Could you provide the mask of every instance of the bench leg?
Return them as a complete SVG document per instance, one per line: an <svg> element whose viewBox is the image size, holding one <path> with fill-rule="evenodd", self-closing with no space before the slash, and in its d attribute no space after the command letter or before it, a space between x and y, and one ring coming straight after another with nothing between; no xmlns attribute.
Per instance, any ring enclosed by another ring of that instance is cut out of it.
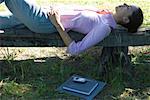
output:
<svg viewBox="0 0 150 100"><path fill-rule="evenodd" d="M128 54L128 47L104 47L102 53L101 58L100 56L100 61L102 68L103 66L102 74L103 76L107 75L106 77L108 78L107 76L111 76L107 74L109 74L109 72L113 72L114 67L119 65L122 69L123 73L121 74L126 75L131 75L132 71L131 62L131 60Z"/></svg>

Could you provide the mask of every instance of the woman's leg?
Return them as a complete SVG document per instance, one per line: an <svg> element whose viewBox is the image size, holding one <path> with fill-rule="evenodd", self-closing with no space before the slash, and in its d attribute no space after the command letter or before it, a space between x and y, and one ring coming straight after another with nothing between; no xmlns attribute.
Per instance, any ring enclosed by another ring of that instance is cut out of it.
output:
<svg viewBox="0 0 150 100"><path fill-rule="evenodd" d="M20 26L24 25L15 17L9 12L0 12L0 29L12 28L13 27L22 25Z"/></svg>
<svg viewBox="0 0 150 100"><path fill-rule="evenodd" d="M56 32L56 29L55 28L49 20L47 15L47 11L44 11L41 7L37 6L37 5L34 0L4 0L7 7L17 19L31 30L35 32L42 33L51 33Z"/></svg>

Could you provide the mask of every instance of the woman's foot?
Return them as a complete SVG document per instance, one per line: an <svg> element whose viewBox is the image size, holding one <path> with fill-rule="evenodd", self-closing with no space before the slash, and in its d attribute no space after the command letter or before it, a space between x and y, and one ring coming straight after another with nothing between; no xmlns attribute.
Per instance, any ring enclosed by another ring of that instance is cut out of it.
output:
<svg viewBox="0 0 150 100"><path fill-rule="evenodd" d="M4 3L4 0L0 0L0 5L3 1Z"/></svg>

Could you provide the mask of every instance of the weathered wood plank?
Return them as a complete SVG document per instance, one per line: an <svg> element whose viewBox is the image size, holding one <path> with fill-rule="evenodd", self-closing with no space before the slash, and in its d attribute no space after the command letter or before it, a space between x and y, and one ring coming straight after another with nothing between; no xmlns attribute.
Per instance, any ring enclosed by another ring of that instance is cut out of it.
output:
<svg viewBox="0 0 150 100"><path fill-rule="evenodd" d="M58 33L49 34L35 33L31 31L26 28L21 28L23 29L8 29L3 32L1 30L0 37L0 46L3 47L35 47L56 46L60 47L65 46L63 42ZM150 45L150 30L144 30L140 31L133 35L132 33L132 35L125 30L123 29L116 29L107 37L101 42L97 45L107 47L125 46L135 46ZM78 41L80 40L85 36L79 33L73 32L69 32L70 36L75 40Z"/></svg>

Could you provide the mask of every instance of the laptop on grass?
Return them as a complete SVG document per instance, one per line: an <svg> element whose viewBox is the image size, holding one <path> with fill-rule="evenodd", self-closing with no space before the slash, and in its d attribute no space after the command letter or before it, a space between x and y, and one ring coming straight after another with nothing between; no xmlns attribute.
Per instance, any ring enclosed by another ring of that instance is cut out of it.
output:
<svg viewBox="0 0 150 100"><path fill-rule="evenodd" d="M72 95L73 95L83 98L87 100L92 100L101 90L102 92L102 90L106 84L105 82L101 82L93 79L91 79L77 75L74 75L72 76L58 88L58 91L68 93Z"/></svg>

